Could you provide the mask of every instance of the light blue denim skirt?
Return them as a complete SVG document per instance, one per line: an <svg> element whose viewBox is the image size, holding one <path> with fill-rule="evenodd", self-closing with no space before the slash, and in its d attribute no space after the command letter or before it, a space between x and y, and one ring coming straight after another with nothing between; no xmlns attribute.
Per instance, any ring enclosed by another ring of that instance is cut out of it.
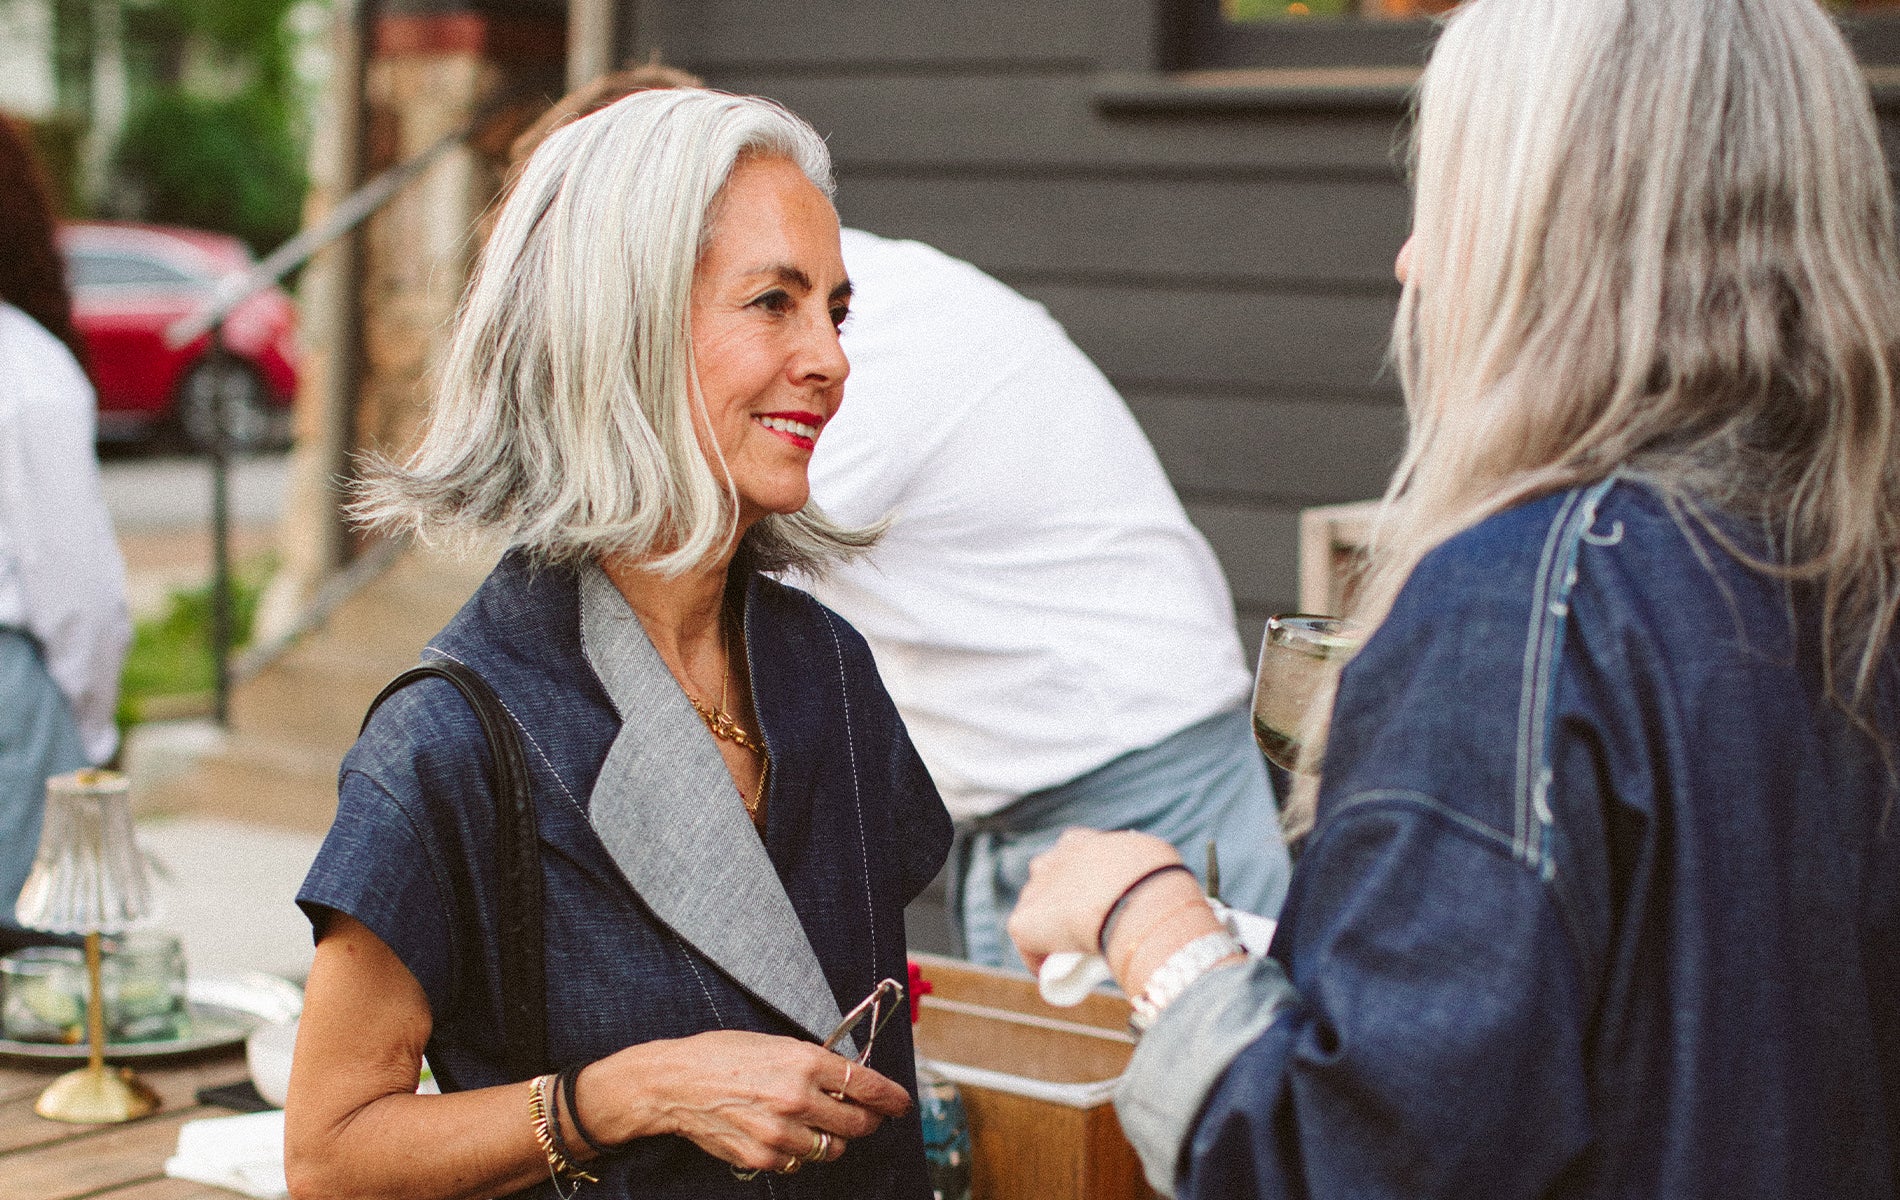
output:
<svg viewBox="0 0 1900 1200"><path fill-rule="evenodd" d="M17 628L0 627L0 695L7 699L0 707L0 924L13 925L14 902L30 868L39 840L47 777L89 765L69 705L46 670L37 641Z"/></svg>

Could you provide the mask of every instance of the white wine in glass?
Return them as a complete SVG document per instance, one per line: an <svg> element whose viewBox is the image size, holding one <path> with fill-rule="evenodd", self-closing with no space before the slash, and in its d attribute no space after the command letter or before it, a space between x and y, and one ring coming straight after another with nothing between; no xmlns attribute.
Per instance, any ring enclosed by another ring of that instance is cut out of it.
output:
<svg viewBox="0 0 1900 1200"><path fill-rule="evenodd" d="M1269 618L1259 660L1252 710L1254 735L1263 752L1277 765L1290 772L1302 770L1300 739L1312 704L1327 682L1357 649L1362 639L1358 627L1342 618L1307 614L1287 614Z"/></svg>

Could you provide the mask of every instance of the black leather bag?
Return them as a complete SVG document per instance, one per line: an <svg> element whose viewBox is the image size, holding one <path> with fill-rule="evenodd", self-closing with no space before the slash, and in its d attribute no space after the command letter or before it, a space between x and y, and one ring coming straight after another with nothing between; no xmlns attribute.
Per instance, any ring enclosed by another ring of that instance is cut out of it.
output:
<svg viewBox="0 0 1900 1200"><path fill-rule="evenodd" d="M530 778L512 718L479 672L453 660L435 659L406 670L382 689L365 714L364 728L380 705L397 691L423 678L441 678L455 685L478 719L488 747L488 780L496 809L496 832L501 890L499 909L499 960L502 1009L509 1066L522 1079L547 1071L543 894L535 811Z"/></svg>

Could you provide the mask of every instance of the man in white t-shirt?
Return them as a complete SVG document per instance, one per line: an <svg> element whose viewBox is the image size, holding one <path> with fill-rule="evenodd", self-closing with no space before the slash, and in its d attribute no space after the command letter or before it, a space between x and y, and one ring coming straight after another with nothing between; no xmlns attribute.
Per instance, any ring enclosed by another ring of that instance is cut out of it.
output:
<svg viewBox="0 0 1900 1200"><path fill-rule="evenodd" d="M820 580L799 580L864 634L910 733L960 827L949 893L969 958L994 965L1019 965L1002 927L1034 857L1068 825L1143 829L1168 838L1197 866L1217 841L1224 899L1242 909L1277 914L1289 867L1266 774L1244 712L1250 686L1225 580L1206 542L1190 523L1145 437L1118 394L1043 308L969 265L924 245L845 229L842 249L855 292L843 339L852 370L841 409L820 435L810 471L815 502L847 525L892 518L889 530L867 557Z"/></svg>

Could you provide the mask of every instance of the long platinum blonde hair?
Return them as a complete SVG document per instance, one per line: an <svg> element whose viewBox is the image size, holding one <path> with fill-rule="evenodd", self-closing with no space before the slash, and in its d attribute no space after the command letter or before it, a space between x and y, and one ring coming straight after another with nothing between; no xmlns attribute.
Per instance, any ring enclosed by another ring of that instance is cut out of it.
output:
<svg viewBox="0 0 1900 1200"><path fill-rule="evenodd" d="M729 546L738 525L730 475L707 462L699 431L709 428L692 355L690 300L696 264L710 236L724 183L743 156L786 157L829 196L833 190L828 153L821 138L803 121L770 101L693 88L639 92L553 132L532 155L508 197L467 291L441 371L429 428L404 466L372 460L352 511L360 521L454 542L501 532L546 561L570 561L625 553L666 575L688 570ZM749 529L740 550L748 567L817 570L872 543L877 531L840 528L810 504L794 515L768 515Z"/></svg>
<svg viewBox="0 0 1900 1200"><path fill-rule="evenodd" d="M1387 493L1354 615L1375 627L1422 556L1451 536L1516 502L1627 469L1656 483L1684 518L1722 540L1705 514L1725 510L1764 525L1775 551L1756 568L1813 583L1820 598L1825 679L1832 696L1863 722L1900 610L1900 422L1895 386L1900 314L1893 203L1866 85L1837 28L1812 0L1470 0L1448 19L1421 84L1412 146L1416 196L1411 265L1392 344L1411 422L1408 444ZM1289 825L1311 821L1310 790Z"/></svg>

